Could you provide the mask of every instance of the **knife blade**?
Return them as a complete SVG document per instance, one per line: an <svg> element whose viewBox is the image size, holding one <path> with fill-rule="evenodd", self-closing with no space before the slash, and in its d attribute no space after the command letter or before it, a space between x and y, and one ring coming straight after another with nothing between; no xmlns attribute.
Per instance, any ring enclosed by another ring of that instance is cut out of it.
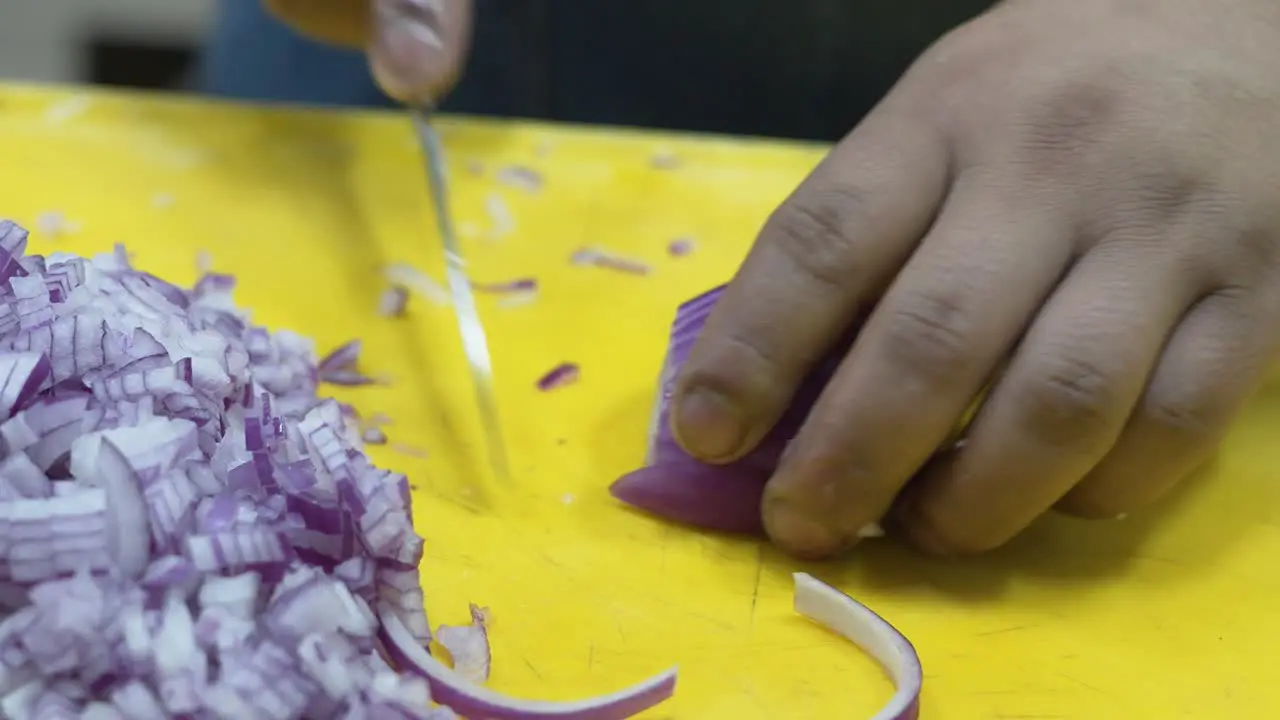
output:
<svg viewBox="0 0 1280 720"><path fill-rule="evenodd" d="M510 477L493 385L492 365L486 334L477 310L465 260L454 232L446 178L443 151L438 136L430 122L430 109L423 107L411 108L411 117L422 149L427 171L428 183L443 247L448 284L454 307L465 353L469 366L493 472L499 481L506 482Z"/></svg>

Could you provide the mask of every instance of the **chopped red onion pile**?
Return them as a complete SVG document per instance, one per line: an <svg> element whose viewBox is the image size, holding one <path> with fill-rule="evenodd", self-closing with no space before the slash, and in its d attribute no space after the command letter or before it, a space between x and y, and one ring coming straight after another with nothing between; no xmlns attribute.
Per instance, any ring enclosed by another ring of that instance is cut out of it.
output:
<svg viewBox="0 0 1280 720"><path fill-rule="evenodd" d="M208 273L189 292L131 267L124 249L89 260L66 254L24 256L27 232L11 222L0 221L0 558L0 600L10 612L0 623L0 716L17 720L44 718L242 720L428 718L620 718L664 700L674 689L672 672L615 695L574 703L539 703L508 698L471 682L488 662L482 629L445 632L459 671L433 660L424 648L431 639L417 572L424 542L413 528L406 477L374 467L364 454L358 428L336 401L316 397L320 373L310 341L294 333L254 327L232 301L233 278ZM340 369L359 352L347 346L325 360Z"/></svg>
<svg viewBox="0 0 1280 720"><path fill-rule="evenodd" d="M416 294L434 304L443 305L450 303L450 295L445 286L435 280L425 273L413 266L406 263L398 262L387 265L383 270L385 278L391 285Z"/></svg>

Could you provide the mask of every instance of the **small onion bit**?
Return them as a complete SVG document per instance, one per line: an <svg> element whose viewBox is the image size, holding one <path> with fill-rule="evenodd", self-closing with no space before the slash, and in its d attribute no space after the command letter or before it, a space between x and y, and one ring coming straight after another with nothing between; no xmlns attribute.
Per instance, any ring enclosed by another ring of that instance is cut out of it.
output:
<svg viewBox="0 0 1280 720"><path fill-rule="evenodd" d="M617 271L622 273L643 276L648 275L652 268L647 264L640 261L628 258L596 248L580 248L571 255L569 263L579 266L590 266Z"/></svg>
<svg viewBox="0 0 1280 720"><path fill-rule="evenodd" d="M409 293L405 287L398 285L391 285L380 294L378 304L378 314L383 317L390 318L402 317L406 311Z"/></svg>
<svg viewBox="0 0 1280 720"><path fill-rule="evenodd" d="M443 284L437 281L417 268L406 263L398 262L387 265L383 270L385 279L394 286L402 287L436 305L448 305L451 301L450 293Z"/></svg>
<svg viewBox="0 0 1280 720"><path fill-rule="evenodd" d="M347 342L332 351L319 361L317 368L318 379L323 383L344 386L358 386L374 384L377 380L356 370L357 365L362 347L361 341L357 339Z"/></svg>
<svg viewBox="0 0 1280 720"><path fill-rule="evenodd" d="M576 383L580 377L580 367L573 363L565 362L559 364L538 379L536 385L539 390L545 392L557 389Z"/></svg>
<svg viewBox="0 0 1280 720"><path fill-rule="evenodd" d="M488 639L486 611L472 603L470 607L471 622L466 625L456 626L442 625L435 631L435 639L449 653L455 672L476 683L484 683L489 679L491 660L491 652Z"/></svg>
<svg viewBox="0 0 1280 720"><path fill-rule="evenodd" d="M430 686L433 699L464 716L489 720L538 720L544 718L568 720L620 720L631 717L670 698L676 687L676 672L673 668L648 680L611 694L585 700L561 702L542 701L513 698L478 685L459 674L426 652L397 617L384 615L380 631L383 646L399 669L424 677Z"/></svg>
<svg viewBox="0 0 1280 720"><path fill-rule="evenodd" d="M667 250L669 255L673 257L681 257L689 255L696 249L696 245L693 239L685 237L673 239L668 245Z"/></svg>
<svg viewBox="0 0 1280 720"><path fill-rule="evenodd" d="M870 720L917 720L923 681L922 665L916 649L906 637L878 614L837 589L805 573L794 573L795 590L794 605L796 612L814 621L850 641L877 660L893 680L896 690L889 702L873 716Z"/></svg>
<svg viewBox="0 0 1280 720"><path fill-rule="evenodd" d="M496 181L531 194L535 194L542 190L544 183L543 176L536 170L525 166L513 165L500 168L493 177Z"/></svg>
<svg viewBox="0 0 1280 720"><path fill-rule="evenodd" d="M472 287L476 292L501 295L520 293L532 293L537 291L538 285L536 278L526 277L506 281L486 283L472 282Z"/></svg>

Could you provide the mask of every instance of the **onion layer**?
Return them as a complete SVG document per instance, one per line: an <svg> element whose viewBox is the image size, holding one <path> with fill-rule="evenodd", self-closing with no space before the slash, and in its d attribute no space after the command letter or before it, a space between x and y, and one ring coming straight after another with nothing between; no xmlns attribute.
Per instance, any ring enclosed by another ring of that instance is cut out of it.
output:
<svg viewBox="0 0 1280 720"><path fill-rule="evenodd" d="M896 689L894 696L871 720L917 720L923 677L922 665L915 649L908 639L889 623L873 611L842 592L805 573L794 573L795 584L794 605L796 612L820 624L855 644L877 660L893 679Z"/></svg>

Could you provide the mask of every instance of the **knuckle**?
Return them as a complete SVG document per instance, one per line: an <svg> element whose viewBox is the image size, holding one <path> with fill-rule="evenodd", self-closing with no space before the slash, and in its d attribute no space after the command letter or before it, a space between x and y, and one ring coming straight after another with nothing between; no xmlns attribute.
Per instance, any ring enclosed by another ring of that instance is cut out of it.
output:
<svg viewBox="0 0 1280 720"><path fill-rule="evenodd" d="M1080 487L1069 492L1055 504L1054 509L1059 513L1087 520L1108 520L1115 519L1127 509L1114 496Z"/></svg>
<svg viewBox="0 0 1280 720"><path fill-rule="evenodd" d="M1200 442L1209 440L1217 436L1225 425L1232 409L1226 406L1212 394L1193 390L1152 391L1144 401L1139 410L1139 418L1153 427L1162 435L1175 441Z"/></svg>
<svg viewBox="0 0 1280 720"><path fill-rule="evenodd" d="M1035 375L1036 380L1028 385L1021 394L1022 411L1030 432L1056 446L1088 448L1101 441L1104 432L1109 434L1121 418L1116 417L1125 409L1117 373L1103 364L1071 353L1060 353Z"/></svg>
<svg viewBox="0 0 1280 720"><path fill-rule="evenodd" d="M1030 99L1018 120L1021 149L1029 162L1033 172L1045 173L1073 166L1085 160L1080 154L1082 149L1094 147L1109 134L1117 119L1123 112L1124 95L1114 82L1098 77L1087 76L1054 83L1036 97Z"/></svg>
<svg viewBox="0 0 1280 720"><path fill-rule="evenodd" d="M971 330L973 326L972 313L964 302L955 296L932 292L918 294L899 303L890 313L885 339L886 350L893 360L901 363L912 372L929 380L945 382L965 373L972 361L973 337Z"/></svg>
<svg viewBox="0 0 1280 720"><path fill-rule="evenodd" d="M863 232L875 232L862 222L868 202L867 193L853 186L835 187L829 184L815 183L802 196L798 195L778 208L767 222L767 230L777 238L779 249L791 264L805 276L825 286L843 288L857 279L853 275L861 265L858 250L850 237L849 228L864 227Z"/></svg>

